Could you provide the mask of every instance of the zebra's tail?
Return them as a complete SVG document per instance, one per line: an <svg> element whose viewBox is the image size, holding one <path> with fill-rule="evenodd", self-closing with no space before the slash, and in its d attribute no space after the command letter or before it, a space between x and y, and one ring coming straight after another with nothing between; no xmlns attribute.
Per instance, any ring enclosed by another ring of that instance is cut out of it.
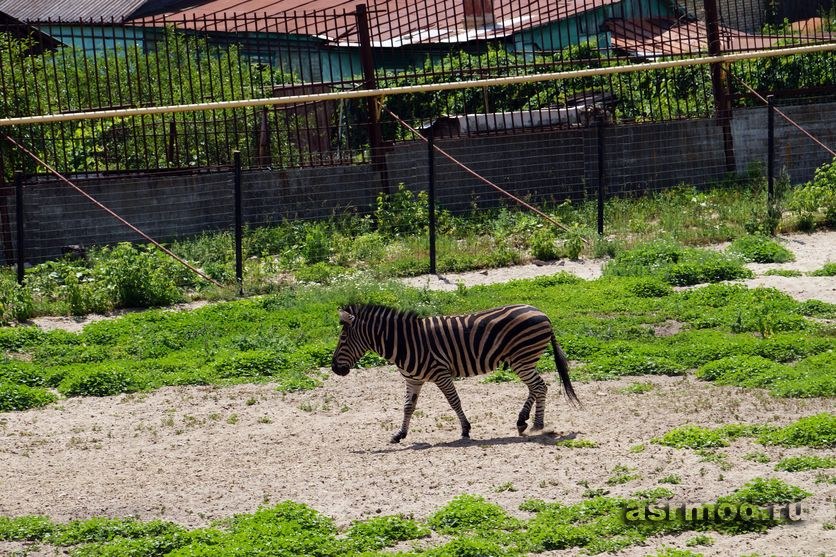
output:
<svg viewBox="0 0 836 557"><path fill-rule="evenodd" d="M565 393L570 402L581 408L582 404L578 398L573 388L569 375L569 368L568 361L560 346L557 342L553 332L551 338L551 342L555 359L557 370L563 386Z"/></svg>

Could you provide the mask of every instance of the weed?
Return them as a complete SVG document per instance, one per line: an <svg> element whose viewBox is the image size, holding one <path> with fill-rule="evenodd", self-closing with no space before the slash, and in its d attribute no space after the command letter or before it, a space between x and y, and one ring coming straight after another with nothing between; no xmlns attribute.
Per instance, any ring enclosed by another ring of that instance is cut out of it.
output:
<svg viewBox="0 0 836 557"><path fill-rule="evenodd" d="M836 276L836 262L827 262L822 268L815 270L811 272L811 276L822 276L829 277Z"/></svg>
<svg viewBox="0 0 836 557"><path fill-rule="evenodd" d="M606 480L606 484L611 486L623 484L641 478L637 473L636 475L636 470L622 465L616 465L612 471L612 475Z"/></svg>
<svg viewBox="0 0 836 557"><path fill-rule="evenodd" d="M497 505L487 502L481 497L470 495L461 495L456 497L448 504L429 516L426 523L434 530L443 534L455 534L474 531L507 530L513 530L520 527L519 521L509 516L506 511Z"/></svg>
<svg viewBox="0 0 836 557"><path fill-rule="evenodd" d="M591 440L583 439L566 439L555 442L555 444L560 447L575 448L597 448L599 444Z"/></svg>
<svg viewBox="0 0 836 557"><path fill-rule="evenodd" d="M430 531L425 527L402 515L376 517L353 523L347 533L347 538L355 544L358 551L378 550L383 548L392 546L399 542L423 538L430 535Z"/></svg>
<svg viewBox="0 0 836 557"><path fill-rule="evenodd" d="M638 445L634 445L629 448L629 452L635 454L644 452L646 449L646 445L642 444L636 444Z"/></svg>
<svg viewBox="0 0 836 557"><path fill-rule="evenodd" d="M520 380L518 375L509 369L500 369L489 374L480 380L480 382L485 383L519 382Z"/></svg>
<svg viewBox="0 0 836 557"><path fill-rule="evenodd" d="M560 258L560 253L556 244L556 239L552 227L544 227L539 229L531 236L530 245L530 249L533 257L543 261L551 261Z"/></svg>
<svg viewBox="0 0 836 557"><path fill-rule="evenodd" d="M517 488L513 484L512 482L506 482L499 485L494 488L494 491L499 492L516 492Z"/></svg>
<svg viewBox="0 0 836 557"><path fill-rule="evenodd" d="M654 387L653 383L645 382L634 382L629 385L623 388L618 391L624 394L643 394L651 391Z"/></svg>
<svg viewBox="0 0 836 557"><path fill-rule="evenodd" d="M751 235L741 237L732 242L727 251L741 257L746 261L761 263L782 263L794 260L794 255L787 249L769 237L760 235Z"/></svg>
<svg viewBox="0 0 836 557"><path fill-rule="evenodd" d="M804 273L800 271L792 269L769 269L763 275L767 276L798 277L803 276Z"/></svg>
<svg viewBox="0 0 836 557"><path fill-rule="evenodd" d="M672 474L659 479L659 483L666 483L674 485L677 485L681 483L681 479L679 475Z"/></svg>
<svg viewBox="0 0 836 557"><path fill-rule="evenodd" d="M714 538L705 534L699 534L691 538L686 541L685 545L689 547L702 546L710 546L714 544Z"/></svg>
<svg viewBox="0 0 836 557"><path fill-rule="evenodd" d="M802 456L785 457L775 465L775 470L782 471L788 471L793 472L819 469L836 468L836 457L830 456L817 456L806 455Z"/></svg>
<svg viewBox="0 0 836 557"><path fill-rule="evenodd" d="M758 436L758 442L767 445L776 445L788 447L797 447L804 446L816 448L831 448L836 446L836 415L827 413L822 413L801 419L784 427L764 432Z"/></svg>
<svg viewBox="0 0 836 557"><path fill-rule="evenodd" d="M751 452L746 454L743 458L746 460L759 463L767 463L771 461L770 457L764 453L760 452Z"/></svg>
<svg viewBox="0 0 836 557"><path fill-rule="evenodd" d="M652 442L667 446L678 448L684 448L701 449L723 447L728 446L729 443L727 437L718 431L693 425L686 425L674 429L657 438L652 439Z"/></svg>
<svg viewBox="0 0 836 557"><path fill-rule="evenodd" d="M30 387L25 385L6 383L0 382L0 411L14 411L45 406L55 401L56 397L49 391L45 389L36 387Z"/></svg>

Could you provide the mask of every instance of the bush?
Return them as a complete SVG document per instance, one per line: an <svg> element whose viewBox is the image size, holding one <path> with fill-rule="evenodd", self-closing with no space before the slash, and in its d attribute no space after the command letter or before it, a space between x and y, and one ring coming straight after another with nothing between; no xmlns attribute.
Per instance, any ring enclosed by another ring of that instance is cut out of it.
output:
<svg viewBox="0 0 836 557"><path fill-rule="evenodd" d="M734 240L727 250L728 252L739 256L747 261L759 263L784 263L795 259L793 253L770 238L762 235L749 235Z"/></svg>
<svg viewBox="0 0 836 557"><path fill-rule="evenodd" d="M540 260L547 261L555 260L560 258L560 254L556 244L556 239L551 227L544 227L537 230L531 237L529 244L530 249L533 257Z"/></svg>
<svg viewBox="0 0 836 557"><path fill-rule="evenodd" d="M429 212L428 205L428 195L426 191L419 192L417 196L402 183L400 183L396 192L390 194L382 193L378 195L376 208L374 213L379 232L384 235L394 237L414 235L424 233L428 227Z"/></svg>
<svg viewBox="0 0 836 557"><path fill-rule="evenodd" d="M55 401L56 399L55 395L45 389L9 383L0 382L0 412L25 410L30 408L41 407Z"/></svg>
<svg viewBox="0 0 836 557"><path fill-rule="evenodd" d="M4 272L0 274L0 324L7 324L13 321L23 321L32 316L33 308L33 301L31 291L24 286L17 284L16 279L10 274Z"/></svg>
<svg viewBox="0 0 836 557"><path fill-rule="evenodd" d="M813 180L790 191L786 206L791 210L797 212L800 220L814 222L817 215L822 215L826 224L831 225L836 224L836 159L816 169Z"/></svg>
<svg viewBox="0 0 836 557"><path fill-rule="evenodd" d="M391 546L401 541L417 539L429 536L430 532L427 528L421 526L413 520L398 515L377 517L354 523L346 534L348 538L357 544L358 550L376 550Z"/></svg>
<svg viewBox="0 0 836 557"><path fill-rule="evenodd" d="M122 393L128 393L141 390L144 386L140 378L130 370L118 367L104 366L92 369L80 367L69 372L67 374L58 386L58 391L67 396L110 396Z"/></svg>
<svg viewBox="0 0 836 557"><path fill-rule="evenodd" d="M94 273L109 293L115 305L122 307L144 307L169 305L183 299L174 279L180 275L180 269L175 269L171 259L161 254L154 248L137 248L129 243L122 243L113 248L103 248L96 256L97 263L94 269Z"/></svg>
<svg viewBox="0 0 836 557"><path fill-rule="evenodd" d="M828 262L821 268L816 270L811 273L812 276L824 276L829 277L836 276L836 263Z"/></svg>

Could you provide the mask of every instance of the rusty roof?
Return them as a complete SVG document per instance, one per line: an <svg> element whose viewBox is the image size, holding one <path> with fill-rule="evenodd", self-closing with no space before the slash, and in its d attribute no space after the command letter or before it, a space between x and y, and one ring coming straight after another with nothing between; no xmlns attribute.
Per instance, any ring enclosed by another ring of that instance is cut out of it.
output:
<svg viewBox="0 0 836 557"><path fill-rule="evenodd" d="M648 19L612 19L605 22L605 26L611 34L611 46L643 58L689 54L708 51L708 35L706 23L702 21L681 22L673 19L658 18ZM790 42L796 44L832 41L834 36L829 33L779 36L750 34L720 25L721 50L729 52L766 49Z"/></svg>
<svg viewBox="0 0 836 557"><path fill-rule="evenodd" d="M492 39L506 37L522 30L533 28L616 3L621 0L493 0L494 22L469 28L464 25L463 0L441 0L417 2L413 0L367 0L373 45L380 47L396 47L410 45ZM171 23L178 27L202 31L241 32L271 32L315 36L337 45L355 45L359 43L354 13L359 0L212 0L194 7L170 12L161 17L135 20L139 23L162 25Z"/></svg>

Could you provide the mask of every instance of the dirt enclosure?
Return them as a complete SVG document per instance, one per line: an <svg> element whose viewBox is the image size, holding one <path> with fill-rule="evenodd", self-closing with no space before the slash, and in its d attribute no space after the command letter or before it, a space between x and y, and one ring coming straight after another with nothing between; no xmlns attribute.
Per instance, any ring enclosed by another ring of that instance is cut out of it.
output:
<svg viewBox="0 0 836 557"><path fill-rule="evenodd" d="M798 524L777 527L764 534L729 536L712 533L714 546L692 548L707 555L805 555L834 554L836 532L824 526L834 520L833 486L815 483L815 472L774 472L774 465L782 456L809 454L811 450L765 447L741 438L723 451L731 468L704 461L693 452L651 444L651 439L687 422L706 426L736 422L786 424L800 417L834 409L832 399L776 399L761 390L721 387L686 377L632 377L613 381L575 384L584 409L568 406L552 374L545 376L550 388L545 420L552 434L518 437L513 426L526 390L521 383L486 384L475 378L456 383L473 428L471 441L458 441L458 423L439 390L430 384L423 390L408 438L399 445L387 444L401 417L402 381L392 367L352 371L347 377L329 376L318 390L282 395L271 384L228 387L174 387L146 393L105 398L68 398L43 409L0 415L0 515L45 514L58 521L97 515L168 519L193 527L287 499L306 503L346 525L355 519L382 514L406 513L422 519L461 493L478 494L523 517L518 504L532 498L578 502L588 488L626 496L640 489L660 487L659 480L674 473L682 479L678 485L668 485L681 503L712 502L755 477L778 477L815 494L804 502L809 514ZM833 300L835 278L800 283L814 277L763 277L790 281L801 292L798 296ZM781 267L811 270L832 259L836 235L826 234L819 248L808 250L817 261L802 260ZM683 547L692 534L652 539L650 546L632 547L618 555L645 555L664 545ZM617 464L631 468L638 477L619 486L605 484ZM652 382L655 388L646 394L624 394L621 389L634 381ZM555 446L555 439L586 439L598 443L593 449ZM747 460L743 456L756 451L770 456L768 464ZM0 554L21 548L14 544L0 544ZM576 555L575 549L549 555Z"/></svg>

